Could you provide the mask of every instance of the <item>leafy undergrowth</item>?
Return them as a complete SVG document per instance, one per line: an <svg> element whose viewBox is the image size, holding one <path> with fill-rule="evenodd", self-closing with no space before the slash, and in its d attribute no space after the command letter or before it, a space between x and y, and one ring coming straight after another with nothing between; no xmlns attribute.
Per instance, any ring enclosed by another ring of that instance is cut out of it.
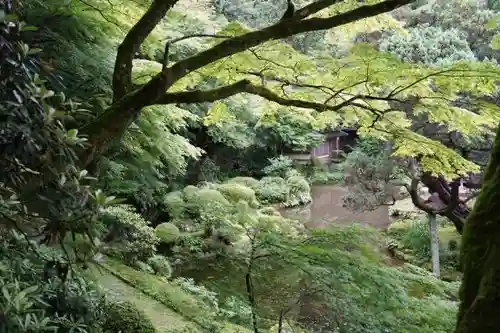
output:
<svg viewBox="0 0 500 333"><path fill-rule="evenodd" d="M106 262L101 266L118 280L126 284L128 288L136 289L136 293L133 300L140 307L145 299L141 296L136 296L142 293L146 295L150 300L151 304L141 307L152 320L157 327L163 328L163 326L168 329L162 332L201 332L205 331L225 333L246 333L250 331L242 327L229 323L220 322L215 312L204 302L183 290L181 286L154 275L139 271L127 266L112 258L106 258ZM111 283L107 289L112 289L114 293L125 291L121 296L126 298L131 294L130 289L123 288L123 284L114 284L117 282L107 277L102 281L104 289L107 283ZM161 309L158 305L162 305L165 312L161 318L155 316L160 313ZM117 285L118 289L113 288Z"/></svg>
<svg viewBox="0 0 500 333"><path fill-rule="evenodd" d="M419 266L429 271L431 270L430 232L425 217L421 218L409 219L402 220L392 223L388 230L388 234L393 240L394 244L391 244L396 256L406 261ZM444 279L456 281L460 279L460 273L457 271L458 267L458 259L460 244L460 236L452 225L443 222L439 224L438 234L440 246L440 252L441 272Z"/></svg>

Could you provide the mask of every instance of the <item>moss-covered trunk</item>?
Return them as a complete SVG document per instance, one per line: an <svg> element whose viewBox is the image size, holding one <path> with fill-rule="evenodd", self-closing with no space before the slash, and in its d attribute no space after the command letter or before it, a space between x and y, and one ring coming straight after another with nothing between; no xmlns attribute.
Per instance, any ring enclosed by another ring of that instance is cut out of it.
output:
<svg viewBox="0 0 500 333"><path fill-rule="evenodd" d="M499 126L488 166L485 175L481 193L465 225L463 236L461 257L464 275L460 292L460 305L455 333L489 333L500 332L500 126Z"/></svg>

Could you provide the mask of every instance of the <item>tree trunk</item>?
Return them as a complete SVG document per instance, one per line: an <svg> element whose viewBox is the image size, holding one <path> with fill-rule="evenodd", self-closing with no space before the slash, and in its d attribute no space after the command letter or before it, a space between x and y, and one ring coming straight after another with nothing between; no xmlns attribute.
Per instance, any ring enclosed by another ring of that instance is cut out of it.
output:
<svg viewBox="0 0 500 333"><path fill-rule="evenodd" d="M465 225L462 241L461 260L463 271L463 277L460 292L460 305L455 333L500 332L500 202L500 125L497 132L489 163L486 170L480 195Z"/></svg>
<svg viewBox="0 0 500 333"><path fill-rule="evenodd" d="M429 212L428 216L430 232L431 242L431 251L432 271L436 278L440 278L440 256L438 230L436 215Z"/></svg>
<svg viewBox="0 0 500 333"><path fill-rule="evenodd" d="M437 193L439 197L440 203L446 206L451 206L451 209L445 209L437 214L447 218L454 224L456 229L459 234L463 234L464 223L470 213L470 211L466 204L460 202L454 203L454 201L459 199L454 197L454 195L459 195L453 193L448 182L444 179L440 177L435 177L425 173L421 178L422 183L428 188L430 193Z"/></svg>

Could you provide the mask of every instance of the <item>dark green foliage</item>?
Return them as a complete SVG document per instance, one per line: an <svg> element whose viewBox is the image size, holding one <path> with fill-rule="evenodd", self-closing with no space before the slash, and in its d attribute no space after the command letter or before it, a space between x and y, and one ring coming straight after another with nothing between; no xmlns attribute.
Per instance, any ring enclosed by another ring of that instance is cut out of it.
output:
<svg viewBox="0 0 500 333"><path fill-rule="evenodd" d="M85 243L93 249L102 230L99 221L99 210L114 201L92 188L92 178L88 177L87 172L78 168L76 163L78 150L85 145L85 139L79 136L77 129L68 130L65 125L80 113L79 105L46 88L38 72L39 60L37 56L40 50L27 46L21 36L36 29L19 22L15 16L6 16L0 11L0 70L2 74L0 82L0 175L0 283L2 287L1 308L2 318L0 322L2 332L36 332L41 331L66 332L76 330L99 333L102 316L102 299L94 286L82 277L81 270L92 256L94 249L78 250L76 245L81 246ZM72 239L75 247L69 245L68 239Z"/></svg>
<svg viewBox="0 0 500 333"><path fill-rule="evenodd" d="M122 302L120 303L112 303L107 305L106 310L106 318L103 327L105 333L115 333L119 332L124 333L156 333L156 331L148 317L132 303L128 302Z"/></svg>
<svg viewBox="0 0 500 333"><path fill-rule="evenodd" d="M496 11L500 11L500 1L496 0L487 0L487 5L489 9Z"/></svg>
<svg viewBox="0 0 500 333"><path fill-rule="evenodd" d="M104 308L104 299L94 284L83 278L78 270L71 272L65 282L58 278L56 269L46 271L46 264L48 260L61 260L65 263L64 255L55 249L39 246L34 242L27 243L24 236L15 232L4 232L0 232L0 284L2 291L0 298L0 332L19 333L45 331L50 331L63 333L76 328L84 330L89 333L98 332L102 321Z"/></svg>
<svg viewBox="0 0 500 333"><path fill-rule="evenodd" d="M79 136L76 129L67 130L64 121L81 112L77 103L67 100L63 94L58 95L46 88L35 69L38 62L36 56L37 50L29 47L19 38L25 24L14 20L10 26L5 22L0 22L0 65L3 75L0 84L0 160L0 181L3 185L2 196L5 199L12 195L12 199L20 200L10 210L9 214L14 215L16 210L24 211L23 205L27 205L31 210L42 213L30 221L30 228L34 227L50 243L53 237L64 239L65 235L72 232L86 234L91 238L96 236L97 196L87 187L80 186L90 183L87 172L76 167L76 150L85 145L85 139Z"/></svg>

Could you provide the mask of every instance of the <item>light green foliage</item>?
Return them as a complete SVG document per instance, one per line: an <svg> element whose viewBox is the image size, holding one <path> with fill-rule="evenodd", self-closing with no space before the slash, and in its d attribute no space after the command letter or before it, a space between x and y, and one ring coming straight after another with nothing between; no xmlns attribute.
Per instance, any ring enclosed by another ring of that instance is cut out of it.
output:
<svg viewBox="0 0 500 333"><path fill-rule="evenodd" d="M234 296L230 296L225 299L224 303L219 307L224 316L230 321L239 325L246 326L250 323L251 313L251 309L247 301ZM234 326L235 333L242 329ZM227 333L234 332L228 328Z"/></svg>
<svg viewBox="0 0 500 333"><path fill-rule="evenodd" d="M359 126L361 133L394 142L394 154L403 157L422 156L422 169L451 176L478 169L451 150L410 130L411 122L403 112L391 109L386 97L392 90L392 99L402 99L415 94L423 98L414 113L429 115L429 121L447 125L468 135L486 131L497 122L497 107L484 107L476 114L447 104L458 92L469 91L473 94L488 94L494 90L498 69L495 64L462 62L445 67L446 75L437 75L435 69L405 63L365 45L356 45L342 58L308 56L276 39L192 71L168 90L172 93L229 84L245 78L257 85L263 85L281 98L303 101L328 101L329 105L337 105L351 99L357 104L322 112L279 106L275 103L260 100L255 108L238 109L233 98L200 107L202 113L171 106L147 107L129 130L115 160L109 163L109 186L114 192L134 199L145 210L164 204L176 221L192 217L196 231L184 239L188 248L205 236L223 234L235 235L234 251L226 251L231 263L215 283L223 284L229 278L241 285L245 283L240 273L247 271L256 280L258 305L251 305L265 324L269 318L274 324L280 311L290 304L297 304L305 291L311 292L323 309L318 321L305 323L332 332L366 333L379 332L438 333L451 331L455 309L452 288L429 277L382 266L378 237L356 228L330 232L302 232L301 224L264 211L260 212L243 200L234 205L235 198L249 197L247 189L235 192L230 181L221 193L214 184L201 188L190 186L166 199L163 193L175 176L183 174L187 162L198 157L200 153L183 136L190 122L204 121L211 141L235 148L268 147L266 139L274 140L268 149L278 152L285 148L307 148L321 137L311 132L342 126ZM197 2L185 0L162 20L138 52L152 60L134 60L134 83L144 83L162 67L159 63L166 38L201 32L237 35L249 30L235 21L221 29L220 20L214 21L209 11L193 10ZM220 314L212 293L190 283L168 284L157 277L121 267L129 282L208 327L206 331L215 331ZM143 218L120 207L106 212L111 235L118 239L115 249L121 256L142 266L146 272L163 259L152 256L156 237ZM100 11L82 9L86 4L78 2L72 18L79 19L94 30L88 35L101 39L106 51L115 47L124 34L138 19L148 4L131 1L115 4L98 0L90 0ZM289 168L287 172L273 174L250 186L262 203L300 204L309 195L307 182ZM171 51L171 64L223 40L193 38L174 45ZM250 2L233 0L227 9L249 13L250 21L281 13L270 9L278 6L277 2L260 2L270 10L256 10L249 7ZM359 1L346 1L333 6L328 11L351 9L359 5ZM353 25L342 27L357 33L371 22L363 21L354 29ZM106 22L106 14L124 28L117 28ZM373 166L371 174L393 175ZM249 299L244 290L237 295L237 299ZM196 297L186 297L185 289L191 290ZM257 131L266 138L255 140ZM376 111L388 110L380 117ZM264 77L247 72L261 72ZM70 5L64 12L74 11ZM230 2L218 1L219 6ZM91 49L91 41L84 46Z"/></svg>
<svg viewBox="0 0 500 333"><path fill-rule="evenodd" d="M148 263L157 275L164 276L162 277L170 278L172 274L172 268L167 258L163 256L159 255L154 255L154 256L148 259Z"/></svg>
<svg viewBox="0 0 500 333"><path fill-rule="evenodd" d="M323 141L324 136L317 132L323 128L322 124L318 124L312 113L297 109L290 109L273 106L272 108L273 112L263 112L259 121L257 124L257 128L262 130L267 135L278 142L278 154L284 148L290 149L296 151L305 151L317 145Z"/></svg>
<svg viewBox="0 0 500 333"><path fill-rule="evenodd" d="M110 239L114 244L107 249L111 253L125 260L130 263L137 261L145 261L153 255L156 249L158 238L155 234L155 230L148 226L149 222L145 220L142 216L135 212L132 207L124 205L117 205L106 209L103 217L103 221L108 228Z"/></svg>
<svg viewBox="0 0 500 333"><path fill-rule="evenodd" d="M191 201L195 199L197 194L199 190L196 186L190 185L188 185L182 190L183 198L186 201Z"/></svg>
<svg viewBox="0 0 500 333"><path fill-rule="evenodd" d="M281 323L281 331L290 331L296 333L310 333L307 331L302 329L297 325L291 325L288 323ZM271 333L278 332L280 327L280 324L277 324L273 326L266 332Z"/></svg>
<svg viewBox="0 0 500 333"><path fill-rule="evenodd" d="M419 220L413 222L410 228L408 228L402 238L402 245L408 248L413 249L415 255L420 259L426 259L430 258L431 254L431 244L430 233L428 225L425 220Z"/></svg>
<svg viewBox="0 0 500 333"><path fill-rule="evenodd" d="M35 40L41 41L43 61L49 65L56 75L50 78L62 77L63 81L57 80L67 94L84 100L93 112L78 117L77 120L86 123L90 117L101 111L111 100L111 80L117 46L122 40L125 34L140 17L149 4L130 1L115 3L98 0L76 1L69 6L61 5L60 1L46 1L30 0L22 3L27 11L27 18L31 24L39 26L39 30L35 32ZM180 175L184 172L188 162L199 157L202 151L189 143L188 139L176 133L185 129L187 125L196 122L198 118L186 110L171 106L152 106L145 109L126 134L122 145L112 161L105 161L106 172L100 179L104 185L105 190L126 198L132 198L145 210L160 204L155 196L155 190L170 178ZM165 37L177 37L188 31L199 32L208 26L191 15L172 14L158 26L141 47L140 53L154 59L161 59ZM171 57L177 60L201 49L201 44L192 42L188 45L184 42L171 49ZM137 76L142 76L142 81L147 78L148 68L156 63L137 59L134 66Z"/></svg>
<svg viewBox="0 0 500 333"><path fill-rule="evenodd" d="M103 326L104 332L109 333L119 332L124 333L157 333L150 319L139 309L131 302L121 302L119 303L115 303L107 304L106 311L106 319Z"/></svg>
<svg viewBox="0 0 500 333"><path fill-rule="evenodd" d="M259 213L265 215L269 215L271 216L276 215L280 215L279 211L277 211L274 207L270 206L266 207L264 207L260 209L259 208Z"/></svg>
<svg viewBox="0 0 500 333"><path fill-rule="evenodd" d="M252 51L241 52L206 66L201 71L207 75L216 74L218 81L230 84L244 78L250 79L256 85L262 84L260 78L241 74L259 68L265 68L265 87L283 98L292 99L329 100L332 105L344 103L347 96L356 96L378 92L380 98L370 98L368 110L376 109L384 113L383 120L371 111L367 111L366 102L361 100L353 106L347 106L339 110L317 113L299 110L304 117L311 115L314 119L314 127L318 129L328 127L358 125L360 135L371 136L386 140L394 140L396 150L395 154L399 156L411 156L422 155L422 166L425 171L438 170L448 177L455 175L477 170L475 165L466 161L452 150L410 130L411 122L403 111L395 111L384 96L393 91L391 98L403 99L414 95L422 96L420 103L414 109L415 115L429 115L429 122L449 125L451 130L457 130L467 135L472 135L493 127L496 122L494 107L484 108L477 114L449 104L450 94L454 95L460 91L468 91L472 94L489 94L495 89L493 81L484 77L485 73L496 73L499 69L492 63L473 63L463 61L443 68L446 72L432 68L405 63L388 54L382 54L367 45L359 44L352 47L348 56L340 59L311 59L296 53L285 45L273 41L264 44ZM282 108L270 101L262 113L260 123L270 125L275 123ZM325 92L301 86L322 84L342 93L332 96ZM294 87L283 93L282 81L295 82L297 72L301 72L300 88ZM188 81L198 81L197 73L186 77L175 85L175 89L183 90ZM233 23L222 32L232 34L241 34L248 30ZM369 85L356 84L367 80L371 81ZM331 72L336 73L337 77L332 77ZM394 87L401 87L394 92ZM377 118L376 126L372 125Z"/></svg>
<svg viewBox="0 0 500 333"><path fill-rule="evenodd" d="M186 138L176 133L186 128L189 123L193 122L196 118L187 111L176 107L151 107L144 110L139 118L130 128L123 140L122 153L106 163L107 173L104 178L108 190L125 197L132 197L144 208L151 206L162 205L161 198L158 194L158 188L164 187L169 178L177 176L185 172L188 161L197 159L202 151L190 144Z"/></svg>
<svg viewBox="0 0 500 333"><path fill-rule="evenodd" d="M289 189L287 185L286 180L280 177L263 177L259 182L260 184L256 191L257 196L261 202L269 204L273 204L286 202L288 199Z"/></svg>
<svg viewBox="0 0 500 333"><path fill-rule="evenodd" d="M397 56L404 61L422 63L428 65L434 65L439 66L452 64L457 61L466 60L473 61L475 57L468 44L465 33L453 28L447 29L439 27L423 25L414 28L410 28L405 34L394 34L382 41L379 48L383 51L389 52Z"/></svg>
<svg viewBox="0 0 500 333"><path fill-rule="evenodd" d="M167 194L164 198L164 204L166 208L167 211L172 218L181 218L184 216L185 212L185 204L183 196L183 193L180 191L174 191L176 192L171 192Z"/></svg>
<svg viewBox="0 0 500 333"><path fill-rule="evenodd" d="M200 220L207 224L217 224L224 219L230 206L230 202L225 198L223 194L216 190L206 188L204 189L200 189L193 195L192 199L186 200L186 204L189 208L191 213L193 213L200 217Z"/></svg>
<svg viewBox="0 0 500 333"><path fill-rule="evenodd" d="M219 311L218 307L218 303L217 294L200 285L196 285L193 279L189 278L184 278L180 277L173 280L172 283L181 287L181 289L190 294L196 297L196 299L208 305L206 306L213 309L217 312Z"/></svg>
<svg viewBox="0 0 500 333"><path fill-rule="evenodd" d="M305 315L300 321L301 326L313 331L324 330L331 332L404 332L423 333L430 330L444 333L452 329L456 308L457 287L435 279L429 274L417 274L384 266L382 262L382 256L378 249L382 240L379 233L374 230L356 226L335 228L328 231L312 231L311 235L291 238L288 230L280 235L274 230L265 228L265 222L250 233L250 243L245 247L239 247L239 251L227 254L233 273L227 277L227 266L220 262L220 271L215 280L207 279L204 284L224 291L231 290L231 295L246 296L245 287L239 287L244 281L249 261L253 263L251 274L257 301L255 307L259 322L269 328L276 323L281 310L296 302L306 303L299 307ZM296 314L288 314L286 319L293 322ZM267 216L266 222L276 218ZM307 291L308 298L300 298ZM313 311L316 304L318 308Z"/></svg>
<svg viewBox="0 0 500 333"><path fill-rule="evenodd" d="M259 182L259 186L254 190L260 202L267 204L280 204L286 207L291 207L308 203L312 200L310 191L312 190L304 177L295 173L296 174L285 179L277 176L273 176L263 177ZM283 173L293 174L294 169L290 169L286 168L277 168L276 173Z"/></svg>
<svg viewBox="0 0 500 333"><path fill-rule="evenodd" d="M172 243L174 242L179 238L180 234L179 228L174 224L172 223L163 223L156 226L155 231L156 235L159 239L160 242L168 243Z"/></svg>
<svg viewBox="0 0 500 333"><path fill-rule="evenodd" d="M258 119L258 112L252 106L253 99L251 97L247 99L240 96L235 96L222 102L216 102L206 111L203 123L208 127L208 134L212 137L214 142L225 144L226 146L238 149L246 149L256 145L258 141L255 130L253 127Z"/></svg>
<svg viewBox="0 0 500 333"><path fill-rule="evenodd" d="M237 203L241 200L246 201L251 207L256 208L260 205L259 204L256 198L255 193L253 189L236 183L229 183L225 184L221 184L216 187L218 191L224 195L229 201L233 203Z"/></svg>
<svg viewBox="0 0 500 333"><path fill-rule="evenodd" d="M309 184L305 178L297 175L298 176L293 176L289 177L286 181L289 188L289 196L287 204L289 206L296 206L308 203L312 201L311 193L311 189Z"/></svg>
<svg viewBox="0 0 500 333"><path fill-rule="evenodd" d="M227 183L233 183L240 184L244 186L248 187L255 190L259 185L259 180L249 177L236 177L228 180L227 179Z"/></svg>

